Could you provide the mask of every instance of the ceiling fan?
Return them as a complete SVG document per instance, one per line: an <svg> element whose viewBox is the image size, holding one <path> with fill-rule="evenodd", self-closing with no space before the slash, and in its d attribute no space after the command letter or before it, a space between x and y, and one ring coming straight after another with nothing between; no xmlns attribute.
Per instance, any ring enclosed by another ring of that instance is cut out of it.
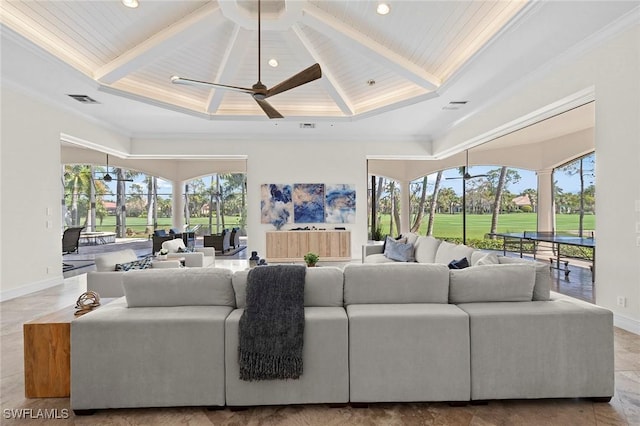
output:
<svg viewBox="0 0 640 426"><path fill-rule="evenodd" d="M106 156L106 170L107 170L102 179L103 181L108 183L113 181L132 182L133 182L133 179L113 179L113 178L109 173L109 161L108 163L109 157L107 153Z"/></svg>
<svg viewBox="0 0 640 426"><path fill-rule="evenodd" d="M267 102L267 98L305 84L320 78L322 75L320 65L317 63L309 67L278 84L268 89L261 81L261 5L260 0L258 0L258 81L250 88L240 87L208 82L184 78L175 75L171 77L171 82L175 84L196 85L204 86L250 94L270 119L284 118L276 109Z"/></svg>
<svg viewBox="0 0 640 426"><path fill-rule="evenodd" d="M469 171L469 150L466 150L466 163L464 168L464 172L463 176L459 177L451 177L447 178L448 180L461 179L467 180L481 177L485 177L489 176L485 174L479 175L473 175L469 174L468 169Z"/></svg>

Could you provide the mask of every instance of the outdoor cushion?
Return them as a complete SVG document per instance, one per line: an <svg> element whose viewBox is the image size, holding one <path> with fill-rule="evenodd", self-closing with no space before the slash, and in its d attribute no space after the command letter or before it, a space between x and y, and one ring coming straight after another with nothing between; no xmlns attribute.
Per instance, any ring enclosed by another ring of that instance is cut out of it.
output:
<svg viewBox="0 0 640 426"><path fill-rule="evenodd" d="M182 268L178 269L166 269L142 271L132 271L123 275L123 286L128 307L175 306L188 306L211 305L235 307L235 295L231 284L232 273L230 269L216 268Z"/></svg>
<svg viewBox="0 0 640 426"><path fill-rule="evenodd" d="M171 253L177 253L180 249L184 250L186 247L183 240L180 238L174 238L176 239L169 240L162 243L162 248L168 250L170 254Z"/></svg>
<svg viewBox="0 0 640 426"><path fill-rule="evenodd" d="M449 303L499 302L523 302L532 300L535 277L535 266L526 264L516 264L512 265L488 265L456 270L450 270Z"/></svg>

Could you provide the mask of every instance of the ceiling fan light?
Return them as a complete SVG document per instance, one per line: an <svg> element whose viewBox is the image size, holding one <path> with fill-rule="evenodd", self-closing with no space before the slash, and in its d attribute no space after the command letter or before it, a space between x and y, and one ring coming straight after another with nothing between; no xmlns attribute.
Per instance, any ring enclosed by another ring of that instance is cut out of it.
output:
<svg viewBox="0 0 640 426"><path fill-rule="evenodd" d="M376 9L376 12L380 15L385 15L389 13L390 12L390 8L388 4L386 3L379 3Z"/></svg>
<svg viewBox="0 0 640 426"><path fill-rule="evenodd" d="M122 0L122 4L127 7L132 8L136 8L140 5L139 4L138 0Z"/></svg>

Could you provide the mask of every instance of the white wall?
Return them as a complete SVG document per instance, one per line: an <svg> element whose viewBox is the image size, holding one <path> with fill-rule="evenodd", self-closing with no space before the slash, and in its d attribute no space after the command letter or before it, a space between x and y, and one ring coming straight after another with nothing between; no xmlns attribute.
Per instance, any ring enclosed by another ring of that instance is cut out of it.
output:
<svg viewBox="0 0 640 426"><path fill-rule="evenodd" d="M0 264L0 301L58 284L62 282L61 224L60 133L65 132L88 140L101 141L105 146L129 147L128 139L64 111L52 107L4 85L1 94L2 109L1 114L1 194L2 200L0 222L2 238L0 242L1 251Z"/></svg>
<svg viewBox="0 0 640 426"><path fill-rule="evenodd" d="M614 311L616 324L640 334L640 246L637 242L636 224L640 221L640 212L636 212L634 203L640 201L640 179L636 178L640 167L640 21L637 12L632 24L613 38L602 41L599 47L587 53L576 52L521 88L512 91L511 95L471 118L447 135L434 141L434 155L456 145L469 141L475 136L499 127L579 92L594 90L596 104L595 125L597 209L596 219L597 247L595 295L596 303ZM626 306L617 306L617 296L626 297Z"/></svg>

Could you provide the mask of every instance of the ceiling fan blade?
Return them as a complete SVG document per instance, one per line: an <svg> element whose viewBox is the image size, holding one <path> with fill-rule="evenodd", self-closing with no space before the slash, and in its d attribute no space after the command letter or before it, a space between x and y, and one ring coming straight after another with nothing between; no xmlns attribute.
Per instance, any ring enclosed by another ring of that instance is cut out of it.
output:
<svg viewBox="0 0 640 426"><path fill-rule="evenodd" d="M458 180L463 179L463 177L447 177L446 180Z"/></svg>
<svg viewBox="0 0 640 426"><path fill-rule="evenodd" d="M279 118L284 118L278 111L265 100L256 99L254 98L258 104L270 119Z"/></svg>
<svg viewBox="0 0 640 426"><path fill-rule="evenodd" d="M266 92L266 97L274 96L275 95L291 89L305 84L315 80L321 78L322 74L320 65L316 63L295 75L271 88Z"/></svg>
<svg viewBox="0 0 640 426"><path fill-rule="evenodd" d="M253 89L234 86L220 84L202 81L184 78L177 76L171 76L171 82L175 84L179 84L197 86L204 86L210 88L216 88L250 94L255 94Z"/></svg>
<svg viewBox="0 0 640 426"><path fill-rule="evenodd" d="M484 177L488 177L488 175L484 174L480 175L472 175L467 178L470 179Z"/></svg>

